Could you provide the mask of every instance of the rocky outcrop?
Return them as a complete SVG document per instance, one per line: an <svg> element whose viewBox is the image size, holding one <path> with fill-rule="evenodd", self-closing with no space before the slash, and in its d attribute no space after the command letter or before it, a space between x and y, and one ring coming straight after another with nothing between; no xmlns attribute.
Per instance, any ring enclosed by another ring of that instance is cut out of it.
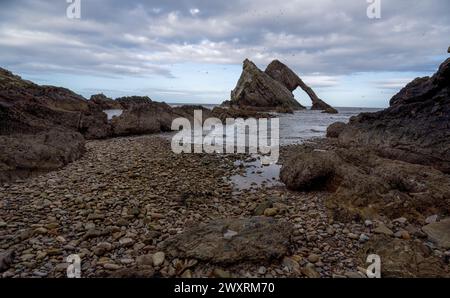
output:
<svg viewBox="0 0 450 298"><path fill-rule="evenodd" d="M279 82L284 86L291 92L299 87L308 95L312 102L311 110L322 110L327 113L338 113L338 111L330 106L317 96L313 90L307 85L288 67L284 64L277 60L273 60L268 66L265 71L270 77Z"/></svg>
<svg viewBox="0 0 450 298"><path fill-rule="evenodd" d="M47 131L52 128L58 127L77 131L81 133L88 139L106 137L109 133L109 128L106 115L102 112L100 108L86 100L81 96L67 89L50 86L40 86L28 81L23 80L19 77L4 69L0 69L0 135L19 134L31 134L39 132Z"/></svg>
<svg viewBox="0 0 450 298"><path fill-rule="evenodd" d="M172 108L164 103L153 102L150 98L138 96L124 97L113 100L102 94L93 95L89 101L68 89L50 86L41 86L25 80L0 67L0 135L4 143L0 156L1 165L0 170L1 181L18 178L23 178L34 173L43 172L60 167L81 156L84 151L84 139L97 139L117 136L165 132L170 131L172 119L182 116L194 122L194 110L202 110L204 119L211 117L211 111L200 106L187 106ZM108 122L107 115L102 111L107 109L125 109L122 115ZM25 140L21 144L20 139Z"/></svg>
<svg viewBox="0 0 450 298"><path fill-rule="evenodd" d="M242 219L232 219L216 220L206 224L202 224L187 229L181 234L172 237L166 240L161 246L170 256L182 258L192 258L202 261L226 264L230 264L245 261L256 262L267 261L281 258L289 252L289 248L291 244L292 228L288 223L281 222L272 218L262 217L253 217Z"/></svg>
<svg viewBox="0 0 450 298"><path fill-rule="evenodd" d="M56 129L52 129L48 131L29 135L19 134L0 136L0 183L7 182L12 180L26 178L32 175L57 169L81 157L85 150L84 143L84 139L81 134L72 131Z"/></svg>
<svg viewBox="0 0 450 298"><path fill-rule="evenodd" d="M230 105L256 107L275 110L279 106L284 106L295 110L304 109L295 99L291 91L290 91L281 83L273 79L266 73L260 70L254 63L247 59L243 62L243 71L235 88L231 93Z"/></svg>
<svg viewBox="0 0 450 298"><path fill-rule="evenodd" d="M351 119L349 123L339 136L340 143L346 146L353 145L370 147L383 156L404 161L432 166L449 174L450 172L450 57L440 66L438 72L431 77L418 78L411 82L390 100L390 107L377 113L363 113Z"/></svg>
<svg viewBox="0 0 450 298"><path fill-rule="evenodd" d="M154 102L150 102L145 104L133 104L119 116L115 117L111 120L112 132L112 136L119 136L132 135L147 134L171 131L171 127L173 119L181 117L188 119L193 123L194 119L194 110L201 111L203 120L213 116L212 115L211 111L201 106L189 105L173 108L165 103Z"/></svg>
<svg viewBox="0 0 450 298"><path fill-rule="evenodd" d="M381 215L393 219L404 216L412 221L423 222L425 217L438 212L447 215L450 211L450 177L431 167L383 158L363 148L341 148L328 145L317 148L317 145L306 145L297 149L293 157L283 164L280 176L288 188L301 191L319 190L331 192L326 204L336 220L348 221L358 219L371 219Z"/></svg>
<svg viewBox="0 0 450 298"><path fill-rule="evenodd" d="M448 265L443 262L443 260L433 255L431 250L422 243L411 240L407 241L398 239L391 238L386 236L376 236L367 243L361 251L361 262L365 264L367 256L371 254L376 254L380 256L381 262L381 278L440 278L449 276Z"/></svg>

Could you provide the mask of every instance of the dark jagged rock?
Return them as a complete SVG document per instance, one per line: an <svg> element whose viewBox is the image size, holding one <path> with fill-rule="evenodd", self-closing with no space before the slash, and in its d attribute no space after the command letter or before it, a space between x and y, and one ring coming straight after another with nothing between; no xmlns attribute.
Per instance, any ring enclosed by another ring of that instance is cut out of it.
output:
<svg viewBox="0 0 450 298"><path fill-rule="evenodd" d="M367 146L375 150L380 154L386 157L420 164L429 165L450 174L450 57L440 67L438 72L431 77L418 78L410 83L391 99L389 108L375 113L363 113L351 119L349 123L339 137L340 144L348 145Z"/></svg>
<svg viewBox="0 0 450 298"><path fill-rule="evenodd" d="M124 109L129 109L133 107L131 106L146 104L152 103L152 100L147 96L128 96L124 97L116 98L116 101L119 102Z"/></svg>
<svg viewBox="0 0 450 298"><path fill-rule="evenodd" d="M116 109L123 109L122 105L119 102L107 97L103 94L97 94L91 96L90 101L100 108L101 110Z"/></svg>
<svg viewBox="0 0 450 298"><path fill-rule="evenodd" d="M253 217L242 219L231 219L217 220L186 229L183 233L172 237L163 242L161 246L170 256L182 258L191 258L203 261L218 263L229 264L246 261L251 261L258 262L281 258L289 252L289 248L291 244L292 228L290 224L278 221L272 218L262 217Z"/></svg>
<svg viewBox="0 0 450 298"><path fill-rule="evenodd" d="M279 82L273 79L267 74L256 67L254 63L247 59L243 63L243 71L235 88L231 93L230 105L257 107L275 110L279 106L285 106L296 110L301 109L305 109L295 99L291 91L290 91Z"/></svg>
<svg viewBox="0 0 450 298"><path fill-rule="evenodd" d="M273 60L268 66L265 71L269 76L284 85L289 91L293 91L299 87L308 95L312 102L311 110L322 110L328 113L338 113L338 111L330 106L317 96L313 90L308 86L288 67L282 63L278 60Z"/></svg>
<svg viewBox="0 0 450 298"><path fill-rule="evenodd" d="M52 129L48 131L30 135L18 134L0 136L0 181L1 183L13 180L26 178L32 175L57 169L81 157L85 150L84 143L84 139L81 134L73 131L56 129Z"/></svg>

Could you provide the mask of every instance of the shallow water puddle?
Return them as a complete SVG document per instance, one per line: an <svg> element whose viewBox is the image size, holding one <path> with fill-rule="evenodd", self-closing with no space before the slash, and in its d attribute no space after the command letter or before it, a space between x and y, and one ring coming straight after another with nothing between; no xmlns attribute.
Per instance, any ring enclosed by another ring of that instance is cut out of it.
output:
<svg viewBox="0 0 450 298"><path fill-rule="evenodd" d="M279 179L281 165L276 164L264 165L260 162L259 156L254 156L248 160L239 160L235 161L235 166L240 167L244 169L244 173L231 176L230 179L233 185L235 191L240 192L238 191L257 189L263 187L268 187L279 186L284 185Z"/></svg>

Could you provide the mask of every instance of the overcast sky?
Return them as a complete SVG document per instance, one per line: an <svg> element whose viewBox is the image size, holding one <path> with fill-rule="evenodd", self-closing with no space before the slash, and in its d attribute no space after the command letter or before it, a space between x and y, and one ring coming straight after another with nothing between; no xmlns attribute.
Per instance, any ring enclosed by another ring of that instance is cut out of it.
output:
<svg viewBox="0 0 450 298"><path fill-rule="evenodd" d="M299 74L325 100L335 106L385 107L392 95L413 78L433 74L441 62L448 57L447 49L450 45L450 0L381 0L381 19L368 19L366 12L368 5L367 0L316 0L312 1L234 0L203 0L193 1L173 0L155 1L133 0L81 0L81 19L71 19L66 16L67 0L0 0L0 66L38 83L68 87L88 98L91 94L102 92L111 97L136 94L149 96L155 100L171 102L218 103L228 98L237 81L245 58L252 60L263 70L272 59L279 59ZM304 93L296 91L296 97L304 104L310 105Z"/></svg>

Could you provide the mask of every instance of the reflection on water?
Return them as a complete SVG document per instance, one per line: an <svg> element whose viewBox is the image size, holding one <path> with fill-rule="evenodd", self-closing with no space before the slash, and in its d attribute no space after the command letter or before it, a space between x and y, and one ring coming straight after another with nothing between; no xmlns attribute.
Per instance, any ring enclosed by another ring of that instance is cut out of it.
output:
<svg viewBox="0 0 450 298"><path fill-rule="evenodd" d="M112 119L115 116L120 116L123 112L123 110L121 109L109 109L107 110L103 110L104 113L108 115L107 116L108 121Z"/></svg>

